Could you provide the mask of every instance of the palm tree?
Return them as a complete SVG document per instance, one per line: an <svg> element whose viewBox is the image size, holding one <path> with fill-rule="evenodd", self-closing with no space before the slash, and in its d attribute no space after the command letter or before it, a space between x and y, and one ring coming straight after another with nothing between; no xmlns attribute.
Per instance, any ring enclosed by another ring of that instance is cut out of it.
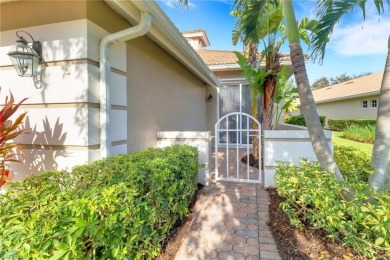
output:
<svg viewBox="0 0 390 260"><path fill-rule="evenodd" d="M286 38L285 29L283 25L283 17L282 6L279 1L269 1L235 0L235 8L231 14L237 18L235 26L232 36L233 44L236 45L240 39L246 46L250 46L249 51L248 63L251 64L252 70L246 66L246 62L240 54L236 53L244 75L248 81L251 92L251 112L254 117L258 119L258 108L257 97L260 93L262 97L262 130L268 130L273 128L274 108L274 102L277 85L277 77L281 70L279 58L279 51ZM309 41L308 31L312 31L316 24L316 21L305 18L299 23L299 35L308 45ZM255 59L257 52L257 47L255 48L260 42L264 45L261 54L260 63ZM258 150L258 139L254 137L254 151ZM263 60L265 61L265 68L259 68ZM255 152L254 157L258 159L257 153Z"/></svg>
<svg viewBox="0 0 390 260"><path fill-rule="evenodd" d="M280 55L280 48L286 39L285 28L283 24L283 15L282 6L279 1L271 1L235 0L235 8L231 14L237 18L236 24L233 30L232 39L234 46L241 40L245 45L263 43L263 49L260 60L253 67L253 52L250 50L249 62L254 69L260 69L260 64L263 60L266 66L263 68L268 74L264 81L260 92L262 96L263 112L263 118L262 125L265 130L274 128L272 124L274 113L274 98L277 85L276 79L281 67L279 59ZM312 32L318 21L303 18L298 25L299 29L299 36L306 44L310 43L308 32Z"/></svg>
<svg viewBox="0 0 390 260"><path fill-rule="evenodd" d="M286 30L290 48L290 58L294 68L294 72L300 99L301 107L301 111L304 117L316 157L324 170L334 173L337 179L344 183L342 175L335 161L321 125L307 75L303 51L300 42L298 25L295 16L293 5L291 0L282 0L284 14L286 25Z"/></svg>
<svg viewBox="0 0 390 260"><path fill-rule="evenodd" d="M390 190L390 165L388 162L388 158L390 146L390 99L390 38L389 36L388 45L388 51L384 74L382 82L380 95L379 100L377 117L376 126L376 132L375 141L373 149L372 160L372 166L374 169L374 175L369 176L369 183L374 189L379 190Z"/></svg>
<svg viewBox="0 0 390 260"><path fill-rule="evenodd" d="M376 127L376 134L372 157L372 166L374 170L374 174L369 177L369 184L376 190L390 190L390 166L388 163L388 158L390 146L390 65L390 38L389 36L387 61L386 61L379 99ZM357 6L362 10L364 20L366 15L366 9L367 0L354 1L330 0L317 1L319 9L319 15L318 32L314 38L311 47L315 58L323 59L327 42L335 26L343 16L347 14ZM384 11L384 0L374 0L373 2L379 14ZM386 2L390 5L389 1Z"/></svg>
<svg viewBox="0 0 390 260"><path fill-rule="evenodd" d="M280 68L279 57L278 55L280 47L283 41L276 42L276 35L282 22L282 14L281 5L276 1L259 1L235 0L235 9L231 14L237 18L234 30L233 29L232 40L235 46L240 39L249 49L248 62L251 64L253 69L261 69L257 60L257 45L262 41L264 45L260 61L265 60L265 71L269 73L263 81L259 91L262 96L262 130L268 130L273 128L272 122L273 116L273 102L276 86L276 75Z"/></svg>

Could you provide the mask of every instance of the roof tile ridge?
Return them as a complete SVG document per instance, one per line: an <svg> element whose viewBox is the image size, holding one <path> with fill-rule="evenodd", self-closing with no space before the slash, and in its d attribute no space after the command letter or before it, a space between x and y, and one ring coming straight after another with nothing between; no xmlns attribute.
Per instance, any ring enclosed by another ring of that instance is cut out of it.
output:
<svg viewBox="0 0 390 260"><path fill-rule="evenodd" d="M210 51L225 52L234 52L238 50L227 50L213 49L206 48L202 48L198 50L200 50L203 51L201 50L206 51ZM244 52L242 51L237 51L240 52Z"/></svg>

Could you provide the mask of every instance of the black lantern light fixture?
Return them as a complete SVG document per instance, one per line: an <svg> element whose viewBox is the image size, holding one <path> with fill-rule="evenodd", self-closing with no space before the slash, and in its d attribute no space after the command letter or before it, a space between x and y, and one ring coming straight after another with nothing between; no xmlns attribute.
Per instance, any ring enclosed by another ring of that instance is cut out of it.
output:
<svg viewBox="0 0 390 260"><path fill-rule="evenodd" d="M210 94L207 99L209 100L207 101L212 101L213 97L211 94Z"/></svg>
<svg viewBox="0 0 390 260"><path fill-rule="evenodd" d="M16 36L20 39L16 40L17 44L9 50L8 54L13 64L18 75L22 77L36 77L37 75L38 65L41 60L42 47L40 41L35 41L33 37L28 33L24 31L16 31ZM28 41L26 41L23 37L18 34L23 33L29 36L32 40L31 47L28 45Z"/></svg>

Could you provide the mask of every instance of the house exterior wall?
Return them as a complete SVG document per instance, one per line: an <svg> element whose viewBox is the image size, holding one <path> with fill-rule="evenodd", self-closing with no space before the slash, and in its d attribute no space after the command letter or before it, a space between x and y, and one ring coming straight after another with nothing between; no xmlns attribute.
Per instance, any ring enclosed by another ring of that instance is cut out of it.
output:
<svg viewBox="0 0 390 260"><path fill-rule="evenodd" d="M215 125L218 120L218 102L217 104L219 92L218 94L218 90L219 89L208 86L207 88L207 92L206 96L207 100L206 104L206 109L207 117L206 115L207 123L207 131L211 131L211 136L214 137L215 135ZM209 102L208 98L211 93L212 97L212 100L210 101ZM213 141L212 144L214 143Z"/></svg>
<svg viewBox="0 0 390 260"><path fill-rule="evenodd" d="M213 70L213 73L222 80L240 79L244 79L241 73L241 70L239 69L235 70L227 70L223 71Z"/></svg>
<svg viewBox="0 0 390 260"><path fill-rule="evenodd" d="M22 144L26 155L24 163L13 163L10 167L15 173L14 182L23 179L30 174L35 174L54 169L65 169L100 158L99 103L99 44L101 39L112 31L132 27L128 22L118 15L103 2L90 1L18 1L0 4L0 26L1 31L0 44L0 84L2 88L0 103L4 103L5 96L11 90L17 102L26 97L30 98L19 108L19 113L28 111L24 126L30 130L15 141ZM110 133L113 142L112 153L118 153L127 152L126 111L126 85L125 73L126 69L126 43L113 45L110 52L112 71L111 75L112 89L112 122L115 126ZM18 30L25 30L42 43L45 68L42 79L45 85L34 85L33 79L18 77L9 59L6 54L15 43L17 38L15 34ZM110 18L111 27L102 17ZM101 27L94 23L100 23Z"/></svg>
<svg viewBox="0 0 390 260"><path fill-rule="evenodd" d="M24 163L14 163L11 167L15 173L14 181L22 180L30 174L36 174L55 169L65 169L100 158L100 140L99 45L103 37L109 34L134 26L111 9L103 0L97 1L81 0L77 1L19 1L0 4L1 24L0 51L0 85L2 89L0 104L4 99L5 94L11 89L16 101L29 97L19 110L28 112L25 127L32 129L15 140L24 146L26 157ZM157 145L157 131L208 131L207 106L208 89L201 80L150 39L145 36L123 43L113 43L108 50L108 57L111 68L109 79L111 99L110 133L112 142L111 155L139 150ZM19 30L25 30L42 43L45 68L42 88L36 88L32 78L23 78L18 76L6 54L15 43L17 38L15 34ZM128 1L127 6L140 15L140 11ZM22 18L13 23L15 17Z"/></svg>
<svg viewBox="0 0 390 260"><path fill-rule="evenodd" d="M128 115L128 151L132 151L141 150L147 147L153 147L157 145L157 132L162 131L207 131L206 107L207 91L203 83L196 77L175 60L166 52L146 37L141 37L127 42L127 70L126 74L128 79L127 85Z"/></svg>
<svg viewBox="0 0 390 260"><path fill-rule="evenodd" d="M322 103L317 104L318 112L320 116L326 116L326 120L331 119L376 119L377 113L377 108L372 108L362 109L362 100L368 100L369 104L371 100L378 100L380 96L376 95L372 96L362 97L354 99L335 101L334 102Z"/></svg>

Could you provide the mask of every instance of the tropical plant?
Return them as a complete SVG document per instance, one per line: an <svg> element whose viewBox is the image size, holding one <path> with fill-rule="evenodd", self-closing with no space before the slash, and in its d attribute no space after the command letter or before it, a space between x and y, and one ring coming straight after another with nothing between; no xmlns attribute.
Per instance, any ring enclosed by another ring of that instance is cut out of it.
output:
<svg viewBox="0 0 390 260"><path fill-rule="evenodd" d="M17 104L14 103L14 97L10 91L10 97L6 96L4 107L0 111L0 184L3 185L8 177L9 172L5 168L5 162L18 162L20 161L18 157L24 155L21 151L21 145L11 142L15 138L28 129L20 129L27 112L21 114L12 122L9 117L13 116L18 109L21 104L26 100L26 98L22 100Z"/></svg>
<svg viewBox="0 0 390 260"><path fill-rule="evenodd" d="M278 74L282 67L279 60L281 56L279 52L281 47L285 41L286 37L285 28L283 24L283 13L282 6L279 1L264 1L236 0L234 3L235 8L231 14L237 18L235 26L233 30L232 37L233 44L235 45L241 40L246 46L253 43L257 44L261 43L263 47L260 58L255 67L252 65L253 69L262 69L269 72L262 84L263 91L261 91L262 99L262 129L267 130L273 128L275 93L277 89ZM299 22L299 37L309 45L309 31L313 31L317 21L304 18ZM248 57L248 63L252 64L252 60ZM264 61L264 68L259 67ZM252 55L251 50L249 56Z"/></svg>
<svg viewBox="0 0 390 260"><path fill-rule="evenodd" d="M282 7L278 0L272 1L235 0L234 4L235 8L230 15L237 17L235 28L232 33L232 40L235 45L241 40L247 48L247 63L252 67L252 75L256 74L256 80L249 80L247 72L242 72L250 84L251 90L251 109L254 113L253 116L258 118L258 106L257 102L259 93L262 97L262 130L268 130L273 128L275 94L277 87L277 82L278 74L281 69L279 51L286 38L284 26L282 25L283 17ZM307 19L303 19L300 24L300 36L305 42L309 43L308 31L315 27L316 22ZM257 45L261 42L263 45L263 49L259 60L258 61ZM253 141L254 151L258 151L258 138L254 137ZM240 67L244 70L243 63L238 55ZM257 152L254 152L255 159L258 159ZM264 60L265 66L264 68L260 66ZM260 76L265 78L259 78ZM264 72L259 71L264 70Z"/></svg>
<svg viewBox="0 0 390 260"><path fill-rule="evenodd" d="M282 69L277 76L277 86L275 94L274 102L276 106L274 113L276 114L276 122L280 122L280 118L283 112L286 114L296 109L295 101L298 96L298 91L296 87L291 80L288 80L288 74L286 69Z"/></svg>
<svg viewBox="0 0 390 260"><path fill-rule="evenodd" d="M258 96L263 94L263 87L262 87L264 83L267 78L272 72L268 71L268 72L262 69L258 68L253 68L244 55L239 52L235 52L238 59L237 63L239 64L242 70L242 74L248 82L250 92L251 106L251 113L253 117L257 119L259 118L258 109ZM253 156L257 161L259 157L258 150L259 144L257 136L254 136L253 141ZM253 125L254 130L258 127L256 122L254 120Z"/></svg>
<svg viewBox="0 0 390 260"><path fill-rule="evenodd" d="M388 130L390 127L390 115L388 112L390 109L390 37L389 35L388 46L388 53L384 71L379 100L377 118L376 132L372 158L372 165L375 173L369 179L369 184L376 190L390 190L390 166L387 160L389 154L390 144L390 133ZM367 0L354 1L332 0L318 0L318 11L319 21L317 27L317 33L313 38L311 45L313 52L313 57L322 60L324 57L326 45L335 25L339 22L342 17L347 14L355 8L360 8L363 14L363 20L366 16L366 8ZM384 0L374 0L373 2L379 14L384 12ZM390 1L386 2L390 7Z"/></svg>
<svg viewBox="0 0 390 260"><path fill-rule="evenodd" d="M265 68L261 70L266 70L267 74L259 87L263 89L261 90L262 100L262 129L267 130L272 129L274 98L276 87L276 77L277 73L280 68L279 55L279 50L283 40L277 42L276 39L278 31L282 21L282 12L280 4L276 1L238 1L234 1L235 9L231 14L237 18L236 24L233 32L232 39L235 46L240 39L246 46L250 46L249 51L248 63L252 65L252 68L260 70L260 64L265 60ZM260 62L253 62L253 57L257 57L257 46L261 42L265 45L260 57ZM252 47L256 44L256 48Z"/></svg>

